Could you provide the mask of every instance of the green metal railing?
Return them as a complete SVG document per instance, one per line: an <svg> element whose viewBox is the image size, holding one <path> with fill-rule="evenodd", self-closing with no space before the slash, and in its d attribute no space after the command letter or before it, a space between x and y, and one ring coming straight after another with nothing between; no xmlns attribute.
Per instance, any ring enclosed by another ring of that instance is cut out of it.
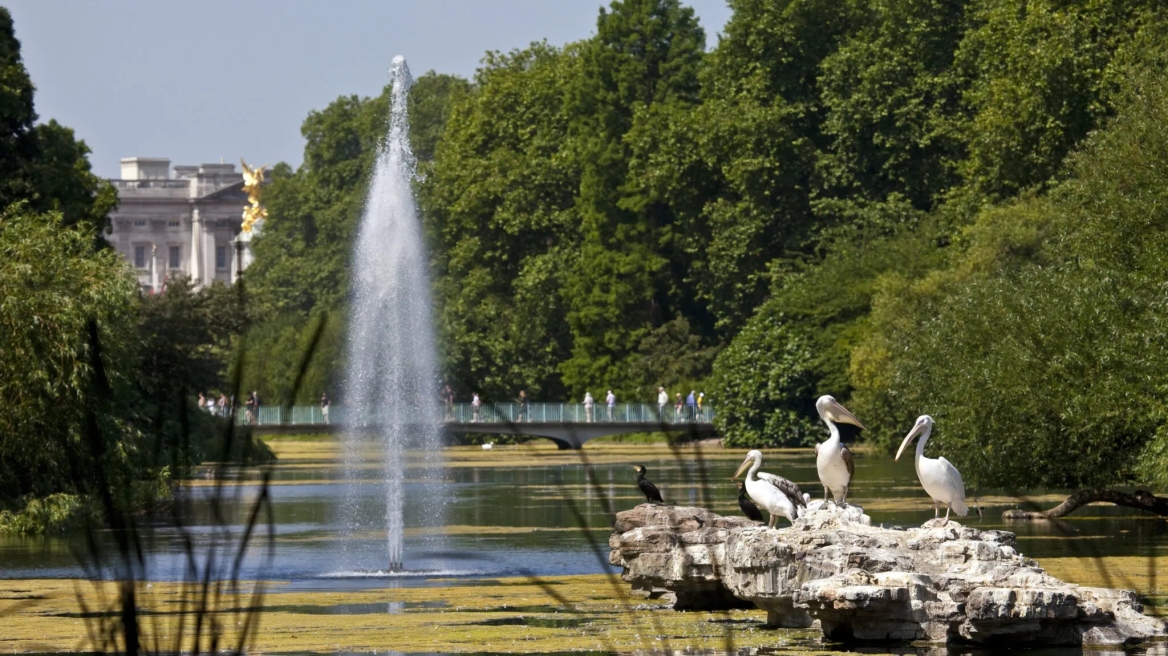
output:
<svg viewBox="0 0 1168 656"><path fill-rule="evenodd" d="M710 405L700 407L683 405L679 410L673 404L662 407L649 404L616 404L611 408L601 403L590 407L576 403L529 403L525 408L516 403L484 403L477 407L470 403L457 403L438 411L445 423L469 424L474 423L584 423L596 422L630 424L711 423L715 413ZM327 420L320 406L262 406L254 413L241 407L237 415L237 423L241 425L306 425L345 424L347 417L344 406L334 405L329 408ZM422 423L416 412L409 410L401 412L383 412L376 423Z"/></svg>

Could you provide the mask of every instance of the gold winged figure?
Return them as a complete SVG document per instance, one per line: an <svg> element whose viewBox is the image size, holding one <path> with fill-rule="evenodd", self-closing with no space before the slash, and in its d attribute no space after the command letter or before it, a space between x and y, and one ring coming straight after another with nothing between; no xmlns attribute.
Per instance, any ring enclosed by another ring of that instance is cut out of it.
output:
<svg viewBox="0 0 1168 656"><path fill-rule="evenodd" d="M245 206L242 216L242 232L251 233L255 223L267 217L267 210L260 205L261 187L263 183L265 165L254 168L249 167L245 161L241 159L244 182L244 190L248 196L249 205Z"/></svg>

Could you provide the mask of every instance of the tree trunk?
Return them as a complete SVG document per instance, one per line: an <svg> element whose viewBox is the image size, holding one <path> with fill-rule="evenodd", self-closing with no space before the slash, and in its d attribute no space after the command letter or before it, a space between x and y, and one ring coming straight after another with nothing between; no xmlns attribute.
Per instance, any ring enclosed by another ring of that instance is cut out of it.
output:
<svg viewBox="0 0 1168 656"><path fill-rule="evenodd" d="M1141 490L1134 493L1128 493L1105 489L1089 489L1076 492L1055 508L1045 511L1009 510L1003 513L1003 519L1018 520L1039 520L1061 518L1082 506L1097 502L1109 502L1117 505L1135 508L1168 517L1168 498L1155 496L1150 492Z"/></svg>

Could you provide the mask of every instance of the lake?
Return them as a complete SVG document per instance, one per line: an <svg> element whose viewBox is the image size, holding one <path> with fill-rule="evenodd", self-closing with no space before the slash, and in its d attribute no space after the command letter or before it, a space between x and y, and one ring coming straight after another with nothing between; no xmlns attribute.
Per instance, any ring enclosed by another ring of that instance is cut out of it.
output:
<svg viewBox="0 0 1168 656"><path fill-rule="evenodd" d="M736 488L729 480L746 450L594 442L581 452L558 451L546 444L446 449L443 469L424 468L419 453L408 471L404 572L388 572L379 468L371 465L356 472L352 485L343 480L337 442L278 440L272 443L280 461L270 469L272 543L253 538L240 563L239 578L271 581L256 649L269 653L376 651L451 652L668 651L669 637L691 654L726 653L721 644L747 645L752 653L826 652L816 634L795 630L765 630L761 611L678 613L627 595L628 585L595 574L620 573L607 562L611 514L644 502L635 485L634 463L644 465L668 502L707 507L724 514L737 514ZM1168 521L1109 505L1085 507L1065 521L1004 523L1000 514L1009 507L1048 508L1064 498L1065 490L1015 494L1005 490L970 490L972 515L959 521L983 529L1005 529L1018 534L1018 549L1066 581L1133 589L1147 596L1150 610L1164 614L1161 557L1168 555ZM77 558L92 553L82 539L75 537L0 538L0 572L14 605L8 645L23 651L66 651L79 640L77 579L87 575ZM200 565L213 553L223 574L231 565L259 486L260 469L218 471L225 483L218 488L213 477L196 479L183 489L184 521ZM863 506L876 524L910 526L933 517L932 503L918 485L912 462L860 450L849 502ZM150 588L140 589L149 608L165 609L188 564L183 532L162 521L146 533L143 560ZM763 470L789 477L815 498L820 495L812 449L766 451ZM362 526L346 528L336 524L337 508L345 499L358 505ZM899 647L893 653L974 654L969 648L919 650ZM114 536L103 532L98 542L110 546ZM106 567L100 574L114 579L118 570Z"/></svg>

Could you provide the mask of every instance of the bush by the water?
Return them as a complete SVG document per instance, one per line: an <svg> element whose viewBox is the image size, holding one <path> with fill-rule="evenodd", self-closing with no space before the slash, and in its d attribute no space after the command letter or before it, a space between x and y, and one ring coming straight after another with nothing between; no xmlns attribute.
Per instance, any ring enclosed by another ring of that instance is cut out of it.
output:
<svg viewBox="0 0 1168 656"><path fill-rule="evenodd" d="M800 446L812 443L817 435L812 419L815 415L813 394L814 388L812 342L794 329L782 313L772 308L769 312L756 314L730 346L719 355L711 385L713 398L718 399L718 410L714 421L719 431L724 434L726 446Z"/></svg>

